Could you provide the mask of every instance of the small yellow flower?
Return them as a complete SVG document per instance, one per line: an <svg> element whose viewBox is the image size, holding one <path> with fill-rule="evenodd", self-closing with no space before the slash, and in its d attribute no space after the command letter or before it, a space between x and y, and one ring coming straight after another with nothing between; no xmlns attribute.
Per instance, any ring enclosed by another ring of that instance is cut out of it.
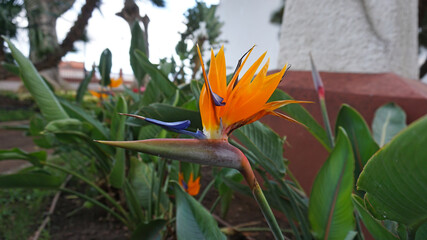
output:
<svg viewBox="0 0 427 240"><path fill-rule="evenodd" d="M116 88L123 84L123 78L122 69L121 70L120 68L119 77L115 79L116 78L111 78L110 81L109 87L114 88Z"/></svg>
<svg viewBox="0 0 427 240"><path fill-rule="evenodd" d="M194 181L193 173L190 173L190 175L188 183L186 181L185 183L184 177L182 172L180 172L179 175L179 184L183 187L186 192L192 196L194 196L198 194L200 189L200 176L195 179Z"/></svg>
<svg viewBox="0 0 427 240"><path fill-rule="evenodd" d="M120 86L120 84L121 86L123 82L123 78L122 77L116 78L118 79L111 78L110 82L109 87L114 88L116 88Z"/></svg>
<svg viewBox="0 0 427 240"><path fill-rule="evenodd" d="M212 49L209 74L206 74L199 47L198 51L201 62L205 82L201 91L199 102L199 106L205 135L209 139L227 139L229 134L236 129L240 127L253 122L268 114L284 118L285 119L296 122L296 120L274 110L291 103L303 103L303 101L285 100L266 103L273 93L282 79L288 67L286 64L280 72L268 75L267 74L269 63L269 58L255 77L255 74L266 54L265 52L249 69L239 80L238 78L241 70L253 48L248 51L247 55L241 64L239 64L229 84L227 86L226 75L226 65L224 53L224 48L222 47L215 57Z"/></svg>
<svg viewBox="0 0 427 240"><path fill-rule="evenodd" d="M89 91L91 94L93 96L100 99L102 98L104 99L108 98L108 94L104 93L100 93L95 91L89 90Z"/></svg>

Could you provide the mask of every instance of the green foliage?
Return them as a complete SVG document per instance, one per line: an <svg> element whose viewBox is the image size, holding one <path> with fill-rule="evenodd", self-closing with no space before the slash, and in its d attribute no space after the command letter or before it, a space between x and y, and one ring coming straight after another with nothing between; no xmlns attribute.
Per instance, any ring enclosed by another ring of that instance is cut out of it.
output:
<svg viewBox="0 0 427 240"><path fill-rule="evenodd" d="M373 136L375 140L381 148L387 143L396 135L402 130L406 127L406 115L404 111L398 106L394 103L389 103L380 107L375 113L374 119L372 124Z"/></svg>
<svg viewBox="0 0 427 240"><path fill-rule="evenodd" d="M21 239L28 239L33 234L40 223L43 216L43 212L42 210L46 205L53 192L39 189L0 189L0 239L8 240ZM48 231L44 230L40 239L49 239L48 235Z"/></svg>
<svg viewBox="0 0 427 240"><path fill-rule="evenodd" d="M272 130L268 127L259 122L255 122L235 130L234 135L241 142L254 154L254 156L250 155L247 156L252 162L260 165L270 173L276 177L283 177L285 173L286 169L285 163L283 157L283 147L284 139L282 139Z"/></svg>
<svg viewBox="0 0 427 240"><path fill-rule="evenodd" d="M16 148L9 150L0 150L0 161L3 160L17 159L22 160L26 160L30 162L34 165L40 166L40 161L46 161L47 155L45 151L41 151L30 153L28 153L20 149Z"/></svg>
<svg viewBox="0 0 427 240"><path fill-rule="evenodd" d="M325 131L322 127L311 115L305 108L298 104L290 104L279 109L283 111L288 115L306 126L308 131L324 146L326 150L331 151L331 150L328 144L328 138ZM293 98L286 93L279 89L276 90L268 101L285 100L293 100Z"/></svg>
<svg viewBox="0 0 427 240"><path fill-rule="evenodd" d="M38 73L33 65L12 43L7 39L5 39L10 49L15 60L18 64L20 68L20 75L26 88L27 88L35 100L40 109L43 116L48 120L64 119L69 117L59 103L57 99L49 88L45 82Z"/></svg>
<svg viewBox="0 0 427 240"><path fill-rule="evenodd" d="M0 175L0 188L50 188L54 189L59 187L62 182L62 179L56 176L53 176L47 173L41 172L31 172L27 173L21 173L5 175Z"/></svg>
<svg viewBox="0 0 427 240"><path fill-rule="evenodd" d="M353 214L353 208L351 200L351 195L353 187L353 182L354 160L351 145L347 134L343 128L339 128L335 146L329 157L320 170L315 179L310 196L309 210L308 214L313 234L316 239L344 239L354 229L355 221Z"/></svg>
<svg viewBox="0 0 427 240"><path fill-rule="evenodd" d="M138 21L136 21L131 28L131 40L129 52L130 58L130 63L136 79L138 82L138 86L142 86L143 84L143 80L146 74L144 68L141 68L136 56L136 50L138 50L145 54L148 54L147 43L146 44L145 34L143 30L141 28Z"/></svg>
<svg viewBox="0 0 427 240"><path fill-rule="evenodd" d="M385 228L379 220L375 219L365 207L364 204L363 199L362 199L356 195L352 195L353 204L357 211L365 226L375 239L394 240L395 240L399 239L395 236Z"/></svg>
<svg viewBox="0 0 427 240"><path fill-rule="evenodd" d="M158 220L153 220L147 223L141 223L141 224L137 226L136 230L134 231L132 235L131 240L155 240L160 238L161 236L161 230L166 226L167 222L166 220L160 219L156 219Z"/></svg>
<svg viewBox="0 0 427 240"><path fill-rule="evenodd" d="M75 98L77 103L81 103L83 99L84 95L87 90L89 84L91 80L95 73L95 69L92 69L89 74L86 75L86 76L81 83L80 83L76 93L76 98Z"/></svg>
<svg viewBox="0 0 427 240"><path fill-rule="evenodd" d="M177 239L226 239L225 235L220 231L215 220L208 210L203 207L199 202L183 191L183 189L176 183L174 183L174 187L176 199L176 217Z"/></svg>
<svg viewBox="0 0 427 240"><path fill-rule="evenodd" d="M24 109L20 109L10 110L0 109L0 122L16 121L23 120L28 120L34 113L34 111L32 110Z"/></svg>
<svg viewBox="0 0 427 240"><path fill-rule="evenodd" d="M336 135L341 127L345 130L351 143L355 162L355 171L354 176L356 181L358 178L360 173L367 162L371 157L379 148L378 146L372 137L369 129L365 121L361 115L357 111L351 107L347 105L342 105L337 117L335 131Z"/></svg>
<svg viewBox="0 0 427 240"><path fill-rule="evenodd" d="M101 54L98 68L101 76L101 85L104 86L104 87L109 85L111 80L110 77L111 70L112 64L112 56L111 52L107 47Z"/></svg>
<svg viewBox="0 0 427 240"><path fill-rule="evenodd" d="M396 221L407 225L412 228L415 228L426 221L427 217L427 184L427 175L424 173L427 166L425 159L427 155L427 135L421 133L427 132L427 117L423 117L409 126L394 138L390 143L385 146L372 157L361 174L357 184L358 188L366 192L365 201L372 206L376 213L375 216Z"/></svg>
<svg viewBox="0 0 427 240"><path fill-rule="evenodd" d="M119 113L124 113L128 112L127 108L127 104L124 97L120 96L117 103L112 117L111 130L112 139L117 141L121 141L125 140L125 123L126 117L122 115L119 115ZM125 161L126 161L125 156L125 149L116 149L115 160L111 172L109 180L112 186L117 188L121 188L124 183L125 179L125 170L126 166Z"/></svg>

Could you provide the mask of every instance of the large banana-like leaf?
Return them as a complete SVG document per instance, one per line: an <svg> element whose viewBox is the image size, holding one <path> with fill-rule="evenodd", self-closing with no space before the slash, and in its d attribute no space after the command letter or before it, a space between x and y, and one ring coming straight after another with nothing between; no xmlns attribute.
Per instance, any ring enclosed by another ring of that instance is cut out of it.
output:
<svg viewBox="0 0 427 240"><path fill-rule="evenodd" d="M309 208L309 219L312 229L313 234L316 239L335 239L339 240L344 239L350 232L354 230L355 222L351 197L353 186L354 159L350 142L343 128L339 128L335 146L329 157L323 165L316 177L310 197Z"/></svg>
<svg viewBox="0 0 427 240"><path fill-rule="evenodd" d="M20 69L20 76L25 86L31 94L36 102L43 116L49 121L68 118L67 114L61 106L56 97L34 67L30 60L25 57L7 38L4 38L8 45L15 60L18 64Z"/></svg>
<svg viewBox="0 0 427 240"><path fill-rule="evenodd" d="M390 142L381 149L369 160L361 174L357 184L358 188L366 192L365 199L375 210L382 217L402 223L414 228L427 221L427 156L427 116L413 123L407 128L401 132Z"/></svg>

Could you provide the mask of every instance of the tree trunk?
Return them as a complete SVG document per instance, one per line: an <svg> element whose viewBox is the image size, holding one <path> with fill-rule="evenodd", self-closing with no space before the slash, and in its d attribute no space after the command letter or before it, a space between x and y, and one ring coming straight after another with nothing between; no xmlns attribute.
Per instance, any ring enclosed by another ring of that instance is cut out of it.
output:
<svg viewBox="0 0 427 240"><path fill-rule="evenodd" d="M30 52L29 56L31 61L35 63L45 61L49 56L58 51L59 51L60 47L57 36L56 29L56 22L58 17L71 8L75 1L76 0L67 0L63 1L55 0L56 1L48 0L25 0L24 2L27 13L30 47ZM68 84L59 76L58 64L56 64L40 72L40 74L56 88L69 88Z"/></svg>

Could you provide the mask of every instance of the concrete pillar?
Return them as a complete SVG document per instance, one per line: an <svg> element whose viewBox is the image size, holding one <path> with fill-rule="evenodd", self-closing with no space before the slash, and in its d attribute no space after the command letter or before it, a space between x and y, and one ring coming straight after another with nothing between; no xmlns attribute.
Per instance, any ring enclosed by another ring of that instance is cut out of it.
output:
<svg viewBox="0 0 427 240"><path fill-rule="evenodd" d="M286 0L285 12L281 29L279 57L278 66L288 62L292 64L292 69L303 70L310 70L309 52L312 53L319 71L375 73L386 72L393 72L403 77L414 79L418 79L418 45L417 0L325 0L321 1L311 0Z"/></svg>

